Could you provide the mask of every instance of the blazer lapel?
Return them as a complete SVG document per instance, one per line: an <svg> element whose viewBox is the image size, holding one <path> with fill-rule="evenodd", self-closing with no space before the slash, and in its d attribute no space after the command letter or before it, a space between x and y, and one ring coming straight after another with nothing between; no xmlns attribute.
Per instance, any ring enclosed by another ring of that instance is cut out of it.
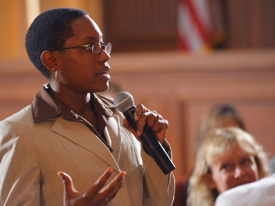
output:
<svg viewBox="0 0 275 206"><path fill-rule="evenodd" d="M51 128L52 130L53 131L59 134L65 138L68 139L77 145L88 150L89 151L93 153L119 172L120 170L117 164L109 150L99 138L85 125L81 123L77 122L72 122L65 120L62 118L58 118Z"/></svg>
<svg viewBox="0 0 275 206"><path fill-rule="evenodd" d="M105 126L104 134L105 132L105 136L109 144L113 149L113 150L112 154L118 165L119 163L121 151L121 137L120 128L120 124L118 116L114 114L109 120L106 127Z"/></svg>

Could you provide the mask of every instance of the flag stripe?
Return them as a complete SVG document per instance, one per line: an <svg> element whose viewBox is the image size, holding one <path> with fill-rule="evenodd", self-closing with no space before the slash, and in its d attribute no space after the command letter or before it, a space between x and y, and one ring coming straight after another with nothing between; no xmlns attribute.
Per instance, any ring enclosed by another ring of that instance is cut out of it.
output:
<svg viewBox="0 0 275 206"><path fill-rule="evenodd" d="M211 28L209 4L208 0L180 0L178 8L178 44L180 49L196 52L206 51L205 49L209 48L210 42L210 34Z"/></svg>
<svg viewBox="0 0 275 206"><path fill-rule="evenodd" d="M209 38L208 37L207 32L203 24L201 19L200 19L198 14L196 10L196 8L194 8L194 5L191 0L187 0L185 1L188 8L192 17L193 22L194 20L195 25L200 33L200 37L201 36L204 43L207 43Z"/></svg>

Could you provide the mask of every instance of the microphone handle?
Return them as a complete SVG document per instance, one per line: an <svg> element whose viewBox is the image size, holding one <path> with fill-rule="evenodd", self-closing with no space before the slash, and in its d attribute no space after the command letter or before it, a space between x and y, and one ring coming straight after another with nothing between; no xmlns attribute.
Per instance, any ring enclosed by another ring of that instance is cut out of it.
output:
<svg viewBox="0 0 275 206"><path fill-rule="evenodd" d="M162 146L157 140L152 130L146 125L145 125L143 129L143 132L139 137L143 144L146 150L155 161L165 175L174 170L175 168L174 164L173 163ZM129 109L123 113L125 117L128 121L131 127L136 131L137 123L134 119L134 116L135 106L134 106Z"/></svg>

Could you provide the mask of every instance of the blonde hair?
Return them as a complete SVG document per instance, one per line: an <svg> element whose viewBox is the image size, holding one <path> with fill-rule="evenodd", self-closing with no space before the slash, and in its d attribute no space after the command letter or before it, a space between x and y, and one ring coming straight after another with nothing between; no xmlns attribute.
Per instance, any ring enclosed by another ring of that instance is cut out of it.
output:
<svg viewBox="0 0 275 206"><path fill-rule="evenodd" d="M242 130L238 128L231 128L227 128L213 129L206 135L204 140L201 146L198 151L197 155L195 168L192 174L190 179L190 183L188 193L187 206L214 206L215 200L218 194L216 190L211 189L207 184L206 180L206 176L210 172L210 165L214 163L222 157L231 153L237 144L244 152L245 152L253 156L257 165L259 179L268 176L269 172L267 155L263 150L262 146L257 143L253 136Z"/></svg>

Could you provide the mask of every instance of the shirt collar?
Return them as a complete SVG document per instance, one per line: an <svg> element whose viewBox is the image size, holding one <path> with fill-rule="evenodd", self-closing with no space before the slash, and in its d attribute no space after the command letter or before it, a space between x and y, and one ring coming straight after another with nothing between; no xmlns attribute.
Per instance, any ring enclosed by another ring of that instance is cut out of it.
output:
<svg viewBox="0 0 275 206"><path fill-rule="evenodd" d="M46 120L50 119L54 119L60 116L67 120L74 121L75 116L72 110L65 104L60 100L51 94L50 86L51 85L47 84L42 86L35 96L33 101L31 105L32 110L32 114L34 123L37 123ZM102 117L106 124L108 120L113 114L114 106L113 101L109 98L107 98L97 94L91 94L92 102L92 106L94 110L97 115Z"/></svg>

